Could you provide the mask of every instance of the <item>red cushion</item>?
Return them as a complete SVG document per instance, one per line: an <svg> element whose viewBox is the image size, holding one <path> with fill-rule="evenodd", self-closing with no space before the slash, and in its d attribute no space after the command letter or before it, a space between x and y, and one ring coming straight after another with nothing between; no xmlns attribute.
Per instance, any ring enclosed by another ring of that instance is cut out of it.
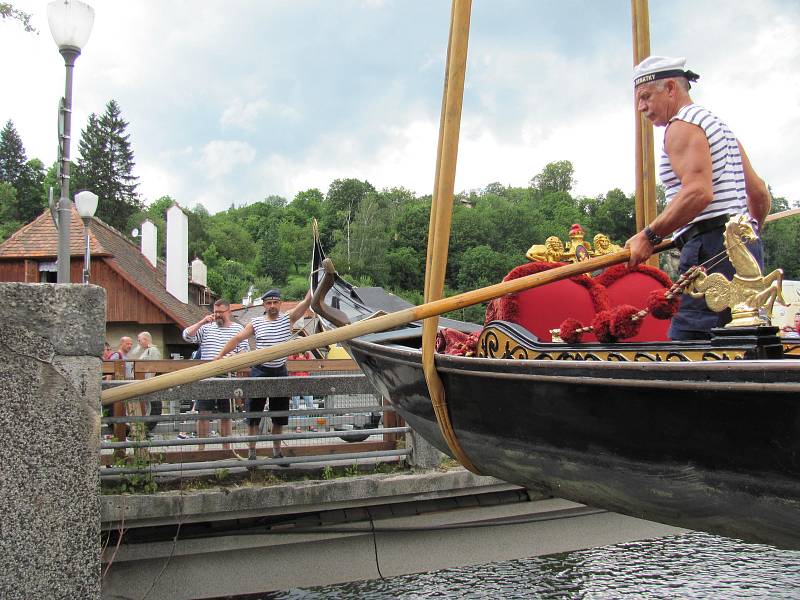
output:
<svg viewBox="0 0 800 600"><path fill-rule="evenodd" d="M516 322L530 331L543 341L550 341L552 338L550 330L559 328L562 322L569 317L574 318L585 325L590 325L595 315L595 307L588 289L569 280L563 280L540 287L524 291L517 295L518 316ZM597 341L593 333L586 333L582 340L586 342Z"/></svg>
<svg viewBox="0 0 800 600"><path fill-rule="evenodd" d="M552 339L550 329L558 329L566 318L575 318L585 325L590 325L596 313L609 307L606 291L593 280L585 275L578 275L571 278L555 282L494 300L487 309L486 318L487 322L495 319L506 320L522 325L541 340L547 342ZM508 281L560 266L560 263L544 263L534 262L519 266L511 271L503 280ZM597 341L593 334L587 333L582 341Z"/></svg>
<svg viewBox="0 0 800 600"><path fill-rule="evenodd" d="M636 270L628 271L623 265L622 268L612 267L597 278L597 282L605 286L612 306L627 304L639 308L646 308L649 293L653 290L668 288L671 283L668 277L661 271L652 267L640 266ZM669 339L668 332L670 321L657 319L647 314L637 335L624 341L664 341Z"/></svg>

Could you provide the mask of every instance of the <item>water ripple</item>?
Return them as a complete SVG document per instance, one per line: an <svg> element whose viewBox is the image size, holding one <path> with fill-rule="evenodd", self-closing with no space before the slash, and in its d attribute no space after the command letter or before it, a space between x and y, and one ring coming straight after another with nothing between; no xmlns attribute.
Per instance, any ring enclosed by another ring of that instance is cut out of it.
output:
<svg viewBox="0 0 800 600"><path fill-rule="evenodd" d="M369 581L314 588L300 588L264 595L271 600L381 600L391 598L407 600L426 600L442 598L462 598L468 600L499 598L512 600L533 598L602 600L624 598L673 599L677 598L728 599L751 598L800 599L800 552L779 550L766 546L696 532L684 535L622 544L553 555Z"/></svg>

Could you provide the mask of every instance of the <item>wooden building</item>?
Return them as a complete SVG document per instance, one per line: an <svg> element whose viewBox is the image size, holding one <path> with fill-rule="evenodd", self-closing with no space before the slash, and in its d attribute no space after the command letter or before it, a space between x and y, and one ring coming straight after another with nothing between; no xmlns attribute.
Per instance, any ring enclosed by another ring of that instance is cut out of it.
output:
<svg viewBox="0 0 800 600"><path fill-rule="evenodd" d="M158 258L153 265L137 246L116 230L95 217L90 223L89 238L91 254L90 283L104 287L107 293L106 322L106 339L115 349L121 336L125 335L135 338L140 331L149 331L165 358L176 353L187 359L195 346L184 343L181 336L182 329L196 322L211 310L214 297L203 281L189 281L188 266L184 261L188 290L188 302L184 303L166 290L166 263ZM36 219L21 228L0 245L0 282L55 283L57 272L56 264L58 232L48 210ZM83 223L73 206L70 241L70 282L82 283L85 241Z"/></svg>

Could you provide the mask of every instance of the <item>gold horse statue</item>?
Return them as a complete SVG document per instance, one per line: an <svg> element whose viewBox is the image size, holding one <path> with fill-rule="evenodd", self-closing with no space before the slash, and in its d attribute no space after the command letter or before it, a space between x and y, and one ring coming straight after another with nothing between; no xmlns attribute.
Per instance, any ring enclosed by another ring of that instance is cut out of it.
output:
<svg viewBox="0 0 800 600"><path fill-rule="evenodd" d="M746 214L730 218L726 225L723 237L727 255L735 270L732 282L719 272L706 275L702 271L686 290L691 296L697 298L705 296L706 302L710 309L719 312L730 307L733 320L725 327L750 326L763 325L766 321L758 314L761 308L765 309L767 317L771 319L775 300L786 306L782 293L783 269L777 269L764 276L758 263L745 244L758 238Z"/></svg>

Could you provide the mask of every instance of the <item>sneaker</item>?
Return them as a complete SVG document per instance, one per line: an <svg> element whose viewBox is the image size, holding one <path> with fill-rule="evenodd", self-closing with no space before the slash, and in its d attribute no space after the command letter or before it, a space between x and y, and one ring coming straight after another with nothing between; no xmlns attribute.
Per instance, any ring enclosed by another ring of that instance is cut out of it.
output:
<svg viewBox="0 0 800 600"><path fill-rule="evenodd" d="M188 433L183 432L179 432L177 435L177 438L180 439L188 439L190 436L186 434Z"/></svg>

